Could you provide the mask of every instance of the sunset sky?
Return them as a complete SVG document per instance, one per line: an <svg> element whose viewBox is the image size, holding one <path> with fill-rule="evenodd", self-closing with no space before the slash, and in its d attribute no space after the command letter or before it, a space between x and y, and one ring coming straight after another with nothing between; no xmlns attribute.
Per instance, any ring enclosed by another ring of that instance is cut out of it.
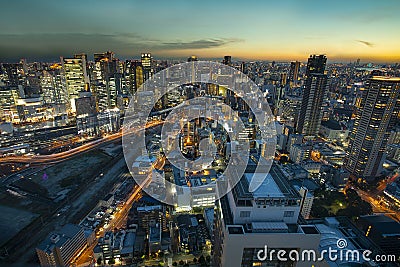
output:
<svg viewBox="0 0 400 267"><path fill-rule="evenodd" d="M90 55L96 52L113 50L120 59L138 57L141 52L151 52L155 58L185 58L193 54L201 58L219 58L230 54L234 59L252 59L285 61L290 60L304 60L312 53L327 54L329 61L353 61L359 58L364 62L370 61L381 62L400 62L400 1L338 0L334 1L300 0L260 1L171 0L167 1L152 0L92 1L18 0L3 2L0 9L0 61L12 61L23 57L33 60L57 60L59 56L70 56L74 53L84 52Z"/></svg>

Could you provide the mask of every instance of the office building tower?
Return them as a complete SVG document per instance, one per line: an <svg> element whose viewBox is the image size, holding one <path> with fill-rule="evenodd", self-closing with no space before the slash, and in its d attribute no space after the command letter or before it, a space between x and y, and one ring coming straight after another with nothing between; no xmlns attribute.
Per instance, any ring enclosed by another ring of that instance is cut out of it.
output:
<svg viewBox="0 0 400 267"><path fill-rule="evenodd" d="M17 108L17 102L20 97L20 94L18 88L14 87L0 87L0 121L12 122L16 123L20 122L20 119L19 114Z"/></svg>
<svg viewBox="0 0 400 267"><path fill-rule="evenodd" d="M188 56L187 62L189 62L198 61L198 60L197 56L193 55L189 57Z"/></svg>
<svg viewBox="0 0 400 267"><path fill-rule="evenodd" d="M298 82L299 75L300 63L299 61L295 61L291 62L289 73L289 81L291 86L296 86Z"/></svg>
<svg viewBox="0 0 400 267"><path fill-rule="evenodd" d="M152 76L153 72L152 67L152 57L150 53L142 53L141 58L141 63L143 67L144 75L144 79L146 80L150 78Z"/></svg>
<svg viewBox="0 0 400 267"><path fill-rule="evenodd" d="M224 56L223 62L222 63L226 65L231 66L232 65L231 56Z"/></svg>
<svg viewBox="0 0 400 267"><path fill-rule="evenodd" d="M15 86L22 85L25 83L24 78L26 76L26 72L24 69L24 65L26 65L27 64L17 63L3 63L2 65L5 72L7 74L6 79L6 84L10 86Z"/></svg>
<svg viewBox="0 0 400 267"><path fill-rule="evenodd" d="M319 131L323 114L322 109L322 105L325 98L328 78L324 73L326 62L326 55L312 55L308 60L306 72L306 78L305 87L303 93L301 108L300 113L298 118L297 131L306 136L316 136Z"/></svg>
<svg viewBox="0 0 400 267"><path fill-rule="evenodd" d="M47 70L43 70L42 75L40 79L40 85L42 92L43 101L45 105L53 107L55 113L64 113L66 110L66 105L68 105L68 96L65 79L62 73L61 66L56 63Z"/></svg>
<svg viewBox="0 0 400 267"><path fill-rule="evenodd" d="M87 68L87 58L85 54L81 54L79 55L75 55L74 58L61 58L63 68L65 77L68 96L71 106L72 111L75 111L75 105L74 100L79 96L79 92L88 91L89 89L89 78Z"/></svg>
<svg viewBox="0 0 400 267"><path fill-rule="evenodd" d="M108 52L98 53L94 53L94 61L96 62L100 62L101 60L105 60L105 59L109 61L110 61L114 59L114 52L110 51L106 51Z"/></svg>
<svg viewBox="0 0 400 267"><path fill-rule="evenodd" d="M280 83L281 87L285 86L287 82L287 73L281 73L280 78Z"/></svg>
<svg viewBox="0 0 400 267"><path fill-rule="evenodd" d="M247 74L248 70L247 72L247 67L246 62L241 62L240 67L240 71L246 74Z"/></svg>
<svg viewBox="0 0 400 267"><path fill-rule="evenodd" d="M314 261L304 262L294 260L280 261L275 257L264 259L257 258L266 245L269 251L282 249L286 251L293 250L301 251L311 249L319 250L320 234L313 225L298 225L298 217L300 212L301 196L287 181L282 172L276 165L272 165L271 172L267 173L245 173L241 179L230 192L218 200L215 214L213 262L212 266L218 267L225 266L311 266ZM257 190L249 193L248 187L253 175L262 175L266 178Z"/></svg>
<svg viewBox="0 0 400 267"><path fill-rule="evenodd" d="M137 61L138 60L132 61L128 61L127 59L125 66L125 79L127 88L129 88L129 94L133 95L144 82L144 70L141 62Z"/></svg>
<svg viewBox="0 0 400 267"><path fill-rule="evenodd" d="M306 70L306 79L311 73L315 73L324 74L325 72L325 70L327 59L325 55L311 55L308 60Z"/></svg>
<svg viewBox="0 0 400 267"><path fill-rule="evenodd" d="M399 120L400 98L400 78L396 77L372 76L366 83L365 87L361 92L360 97L356 100L355 121L353 129L350 135L350 142L344 164L345 169L351 173L353 179L363 178L369 180L381 174L384 153L391 131Z"/></svg>
<svg viewBox="0 0 400 267"><path fill-rule="evenodd" d="M87 245L87 240L85 236L84 229L79 226L71 224L66 224L60 231L50 234L36 249L37 254L40 262L40 265L44 267L55 266L69 266L71 262Z"/></svg>
<svg viewBox="0 0 400 267"><path fill-rule="evenodd" d="M114 58L114 52L109 51L102 53L95 53L94 55L95 63L94 61L92 80L92 90L96 99L97 107L99 111L103 111L107 109L113 108L117 106L117 96L121 93L122 81L122 76L120 72L120 65L118 59Z"/></svg>

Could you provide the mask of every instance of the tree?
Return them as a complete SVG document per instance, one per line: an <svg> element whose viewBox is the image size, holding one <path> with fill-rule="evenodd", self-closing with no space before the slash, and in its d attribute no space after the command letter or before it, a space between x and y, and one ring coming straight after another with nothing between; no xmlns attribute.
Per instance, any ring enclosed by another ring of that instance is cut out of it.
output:
<svg viewBox="0 0 400 267"><path fill-rule="evenodd" d="M113 258L109 260L108 263L108 264L112 264L110 265L115 264L115 258L114 260Z"/></svg>
<svg viewBox="0 0 400 267"><path fill-rule="evenodd" d="M206 262L204 257L202 254L199 258L199 262L200 264L204 264Z"/></svg>
<svg viewBox="0 0 400 267"><path fill-rule="evenodd" d="M176 266L179 264L177 262L172 262L174 263L171 265Z"/></svg>
<svg viewBox="0 0 400 267"><path fill-rule="evenodd" d="M197 263L197 258L195 256L193 259L194 264L195 263Z"/></svg>
<svg viewBox="0 0 400 267"><path fill-rule="evenodd" d="M211 259L211 258L208 254L206 257L206 261L209 263Z"/></svg>
<svg viewBox="0 0 400 267"><path fill-rule="evenodd" d="M346 195L347 199L350 203L353 202L359 201L361 199L358 194L354 189L348 188L346 191Z"/></svg>
<svg viewBox="0 0 400 267"><path fill-rule="evenodd" d="M313 205L311 211L311 216L315 218L321 218L329 216L329 211L324 207L316 203L314 203L318 205Z"/></svg>
<svg viewBox="0 0 400 267"><path fill-rule="evenodd" d="M201 213L202 211L203 210L199 207L194 207L193 210L194 213Z"/></svg>

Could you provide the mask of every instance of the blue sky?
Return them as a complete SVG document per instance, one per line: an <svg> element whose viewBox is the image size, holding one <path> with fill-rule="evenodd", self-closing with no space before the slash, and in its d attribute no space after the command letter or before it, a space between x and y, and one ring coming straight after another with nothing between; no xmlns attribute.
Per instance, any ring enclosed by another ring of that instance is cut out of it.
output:
<svg viewBox="0 0 400 267"><path fill-rule="evenodd" d="M19 0L3 2L0 11L0 60L9 60L24 57L35 59L57 59L60 55L68 56L74 53L83 52L90 54L101 51L112 50L121 58L137 57L141 52L149 51L157 58L185 57L194 54L202 58L217 58L229 53L233 58L277 60L304 60L312 53L326 53L329 59L335 61L348 61L360 58L364 61L395 62L400 60L400 37L398 33L400 24L398 13L400 1L369 1L364 0L342 1L291 0L271 1L193 1L188 0L166 1L151 0L143 1L90 1Z"/></svg>

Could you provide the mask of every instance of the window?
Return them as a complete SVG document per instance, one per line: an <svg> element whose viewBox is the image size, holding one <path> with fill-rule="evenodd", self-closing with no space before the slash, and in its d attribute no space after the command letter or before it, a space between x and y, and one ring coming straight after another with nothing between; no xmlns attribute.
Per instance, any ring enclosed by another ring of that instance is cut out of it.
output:
<svg viewBox="0 0 400 267"><path fill-rule="evenodd" d="M250 217L250 211L240 211L240 216L241 218Z"/></svg>
<svg viewBox="0 0 400 267"><path fill-rule="evenodd" d="M294 211L285 211L284 213L284 217L293 217L294 215Z"/></svg>

